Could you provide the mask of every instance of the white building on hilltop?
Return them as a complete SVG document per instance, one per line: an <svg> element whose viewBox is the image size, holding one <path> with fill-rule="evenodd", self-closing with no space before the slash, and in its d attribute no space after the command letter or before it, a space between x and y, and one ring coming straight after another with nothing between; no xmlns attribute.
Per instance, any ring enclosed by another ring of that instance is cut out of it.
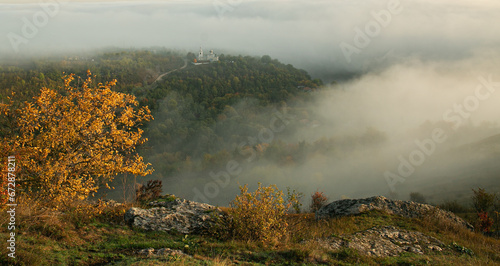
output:
<svg viewBox="0 0 500 266"><path fill-rule="evenodd" d="M219 61L219 57L215 54L214 54L213 50L210 50L210 53L206 55L205 56L201 47L198 55L196 59L194 59L193 64L197 65L202 64L206 64Z"/></svg>

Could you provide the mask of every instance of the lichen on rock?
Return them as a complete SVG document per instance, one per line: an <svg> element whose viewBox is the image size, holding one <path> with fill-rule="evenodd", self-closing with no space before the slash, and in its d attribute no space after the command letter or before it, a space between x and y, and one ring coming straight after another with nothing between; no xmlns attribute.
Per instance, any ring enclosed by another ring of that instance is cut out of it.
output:
<svg viewBox="0 0 500 266"><path fill-rule="evenodd" d="M168 202L152 202L148 205L155 207L149 209L145 209L134 207L128 210L125 214L124 218L126 223L132 226L146 230L179 232L185 234L201 234L206 232L213 223L214 217L222 215L222 212L214 206L208 204L200 203L178 198Z"/></svg>
<svg viewBox="0 0 500 266"><path fill-rule="evenodd" d="M333 202L324 206L316 212L316 219L321 219L346 216L352 215L356 215L374 210L382 211L394 215L410 218L421 218L430 215L442 220L447 220L457 225L473 230L473 226L451 212L445 211L431 205L418 203L410 201L392 200L379 195L374 197L359 199L344 199Z"/></svg>
<svg viewBox="0 0 500 266"><path fill-rule="evenodd" d="M146 249L142 249L138 251L137 250L137 254L147 256L149 257L154 256L189 256L183 252L179 250L175 250L168 248L155 249L153 248L148 248Z"/></svg>
<svg viewBox="0 0 500 266"><path fill-rule="evenodd" d="M325 248L335 251L344 248L351 248L357 250L362 254L370 256L382 257L391 256L396 256L403 252L407 252L417 254L427 254L430 252L441 252L446 246L436 238L425 235L420 232L404 230L394 226L384 226L382 227L375 227L349 235L316 240L319 245Z"/></svg>

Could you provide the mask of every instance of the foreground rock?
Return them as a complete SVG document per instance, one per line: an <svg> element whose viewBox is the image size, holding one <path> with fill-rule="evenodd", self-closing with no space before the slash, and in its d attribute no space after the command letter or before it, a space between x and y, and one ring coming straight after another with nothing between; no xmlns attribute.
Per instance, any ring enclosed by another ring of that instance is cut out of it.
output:
<svg viewBox="0 0 500 266"><path fill-rule="evenodd" d="M147 256L149 257L154 256L190 256L179 250L175 250L168 248L155 249L153 248L147 248L149 249L144 249L137 251L137 254Z"/></svg>
<svg viewBox="0 0 500 266"><path fill-rule="evenodd" d="M403 252L407 252L417 254L427 254L433 252L440 252L447 247L442 242L435 238L423 234L419 232L414 232L402 229L392 226L384 226L386 227L373 228L363 231L348 236L334 237L318 240L317 243L323 247L331 250L336 251L342 248L350 248L358 250L361 254L379 257L396 256Z"/></svg>
<svg viewBox="0 0 500 266"><path fill-rule="evenodd" d="M132 226L146 230L163 231L172 231L187 234L201 234L206 232L213 223L214 217L222 215L222 212L214 206L207 204L177 198L172 201L166 202L151 202L150 205L154 208L145 209L134 207L128 210L125 214L124 218L126 223Z"/></svg>
<svg viewBox="0 0 500 266"><path fill-rule="evenodd" d="M361 214L362 213L377 210L385 212L389 214L397 215L409 218L420 218L429 215L441 220L447 220L457 225L473 230L473 226L451 212L445 211L430 205L408 201L394 200L379 196L362 199L346 199L333 202L323 207L316 212L316 219L322 219L334 217L338 217Z"/></svg>

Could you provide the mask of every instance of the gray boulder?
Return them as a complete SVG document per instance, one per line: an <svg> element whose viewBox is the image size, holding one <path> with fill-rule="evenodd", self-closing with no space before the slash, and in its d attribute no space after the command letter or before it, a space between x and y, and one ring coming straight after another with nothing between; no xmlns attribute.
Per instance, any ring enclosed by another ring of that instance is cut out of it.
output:
<svg viewBox="0 0 500 266"><path fill-rule="evenodd" d="M423 234L419 232L406 230L393 226L386 226L382 227L376 227L369 229L350 235L317 240L318 245L331 250L336 251L342 248L350 248L358 250L361 254L378 257L396 256L403 252L407 252L421 255L436 252L441 252L447 248L442 242L435 238Z"/></svg>
<svg viewBox="0 0 500 266"><path fill-rule="evenodd" d="M124 219L126 223L132 226L146 230L159 231L171 231L186 234L201 234L206 232L214 222L214 217L221 216L222 212L214 206L208 204L200 203L178 198L168 202L152 202L149 204L153 208L145 209L134 207L128 210L125 214Z"/></svg>
<svg viewBox="0 0 500 266"><path fill-rule="evenodd" d="M473 226L451 212L445 211L430 205L408 201L394 200L388 199L382 196L373 197L362 199L346 199L333 202L320 208L316 213L316 219L321 219L361 214L362 213L377 210L385 212L389 214L397 215L409 218L420 218L427 215L431 215L439 219L448 220L453 223L467 228L473 231Z"/></svg>

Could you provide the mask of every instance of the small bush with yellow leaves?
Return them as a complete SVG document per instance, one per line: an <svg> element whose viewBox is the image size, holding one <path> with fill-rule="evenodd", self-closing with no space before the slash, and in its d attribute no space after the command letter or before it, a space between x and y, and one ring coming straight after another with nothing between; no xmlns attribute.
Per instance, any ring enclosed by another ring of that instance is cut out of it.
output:
<svg viewBox="0 0 500 266"><path fill-rule="evenodd" d="M286 212L295 202L284 201L284 193L274 185L263 187L259 182L259 186L255 192L249 194L247 185L240 187L241 193L231 203L231 208L227 209L228 219L220 220L220 224L219 228L226 231L225 237L231 236L234 238L244 240L253 240L261 242L264 244L276 244L287 235L288 224L285 219Z"/></svg>

